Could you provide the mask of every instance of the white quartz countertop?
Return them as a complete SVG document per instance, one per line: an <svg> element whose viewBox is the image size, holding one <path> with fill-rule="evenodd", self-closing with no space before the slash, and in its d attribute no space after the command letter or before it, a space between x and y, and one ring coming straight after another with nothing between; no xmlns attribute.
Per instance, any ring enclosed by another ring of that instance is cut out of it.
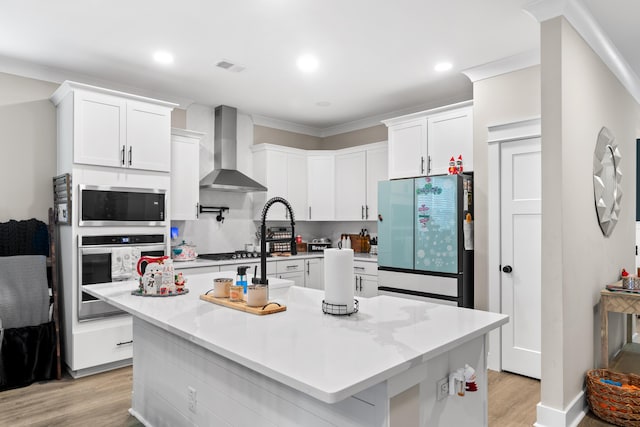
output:
<svg viewBox="0 0 640 427"><path fill-rule="evenodd" d="M211 289L213 279L226 273L186 275L189 294L172 297L145 297L130 295L138 287L135 281L85 286L86 291L156 326L236 362L257 372L328 403L335 403L377 384L504 324L509 320L506 315L385 296L359 299L359 312L349 316L335 316L324 314L321 309L324 292L295 286L286 287L291 281L270 279L270 300L287 305L287 311L263 316L253 315L200 300L199 295Z"/></svg>
<svg viewBox="0 0 640 427"><path fill-rule="evenodd" d="M216 260L216 261L199 258L192 261L174 261L175 268L179 269L183 269L203 267L236 264L240 265L243 264L260 262L260 258L249 258L230 260ZM275 256L267 257L267 262L273 262L299 259L320 258L324 258L323 252L305 252L290 256ZM378 256L367 253L354 253L354 260L377 263Z"/></svg>

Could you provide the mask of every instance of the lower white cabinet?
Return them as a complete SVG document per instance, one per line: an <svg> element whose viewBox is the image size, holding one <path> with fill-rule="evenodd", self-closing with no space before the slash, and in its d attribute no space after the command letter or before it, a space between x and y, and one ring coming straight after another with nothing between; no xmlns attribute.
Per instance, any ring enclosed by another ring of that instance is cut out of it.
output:
<svg viewBox="0 0 640 427"><path fill-rule="evenodd" d="M305 287L323 290L324 288L324 262L322 258L313 258L305 260Z"/></svg>
<svg viewBox="0 0 640 427"><path fill-rule="evenodd" d="M80 374L84 370L92 369L101 365L111 364L132 358L133 338L130 315L124 315L113 319L97 320L90 324L82 325L87 327L73 334L74 345L72 350L67 349L67 364L74 373Z"/></svg>
<svg viewBox="0 0 640 427"><path fill-rule="evenodd" d="M301 259L295 259L291 260L282 261L278 260L275 262L276 266L276 272L274 276L275 277L288 280L292 280L296 286L305 287L305 273L304 268L305 264L305 260Z"/></svg>
<svg viewBox="0 0 640 427"><path fill-rule="evenodd" d="M354 276L355 296L367 298L379 295L378 294L377 263L364 261L358 261L354 260Z"/></svg>

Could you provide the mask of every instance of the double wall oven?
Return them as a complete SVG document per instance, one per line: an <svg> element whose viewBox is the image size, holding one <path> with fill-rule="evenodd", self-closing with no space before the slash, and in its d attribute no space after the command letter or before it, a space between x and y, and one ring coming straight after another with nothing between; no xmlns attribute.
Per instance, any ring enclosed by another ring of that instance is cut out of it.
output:
<svg viewBox="0 0 640 427"><path fill-rule="evenodd" d="M124 312L111 305L99 300L83 291L83 287L97 284L137 279L136 267L138 259L142 256L163 256L167 254L166 225L166 192L161 190L100 186L80 185L78 225L85 231L78 234L78 305L77 310L79 322L125 314ZM129 232L134 225L136 233Z"/></svg>

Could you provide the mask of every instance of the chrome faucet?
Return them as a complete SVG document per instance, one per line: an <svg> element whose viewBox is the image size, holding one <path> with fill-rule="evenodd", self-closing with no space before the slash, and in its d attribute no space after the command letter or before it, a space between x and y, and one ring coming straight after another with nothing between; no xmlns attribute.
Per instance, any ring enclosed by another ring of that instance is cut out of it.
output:
<svg viewBox="0 0 640 427"><path fill-rule="evenodd" d="M255 283L267 285L268 281L266 271L266 245L267 241L272 242L285 242L290 239L267 239L266 232L266 216L269 209L274 203L283 203L288 210L291 221L291 255L297 255L297 249L294 228L295 224L294 215L292 208L288 201L281 197L273 197L267 201L263 209L261 218L260 245L261 259L260 263L261 269L261 275L260 279L254 278L252 282Z"/></svg>

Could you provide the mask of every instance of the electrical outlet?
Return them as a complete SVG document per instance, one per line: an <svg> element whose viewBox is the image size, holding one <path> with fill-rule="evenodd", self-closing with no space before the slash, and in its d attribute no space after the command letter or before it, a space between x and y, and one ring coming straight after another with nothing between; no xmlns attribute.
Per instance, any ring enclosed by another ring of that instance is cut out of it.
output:
<svg viewBox="0 0 640 427"><path fill-rule="evenodd" d="M188 389L188 406L189 410L195 413L197 408L197 393L194 387L189 386Z"/></svg>
<svg viewBox="0 0 640 427"><path fill-rule="evenodd" d="M449 393L449 381L447 377L446 377L436 382L437 390L437 400L439 401L447 397Z"/></svg>

